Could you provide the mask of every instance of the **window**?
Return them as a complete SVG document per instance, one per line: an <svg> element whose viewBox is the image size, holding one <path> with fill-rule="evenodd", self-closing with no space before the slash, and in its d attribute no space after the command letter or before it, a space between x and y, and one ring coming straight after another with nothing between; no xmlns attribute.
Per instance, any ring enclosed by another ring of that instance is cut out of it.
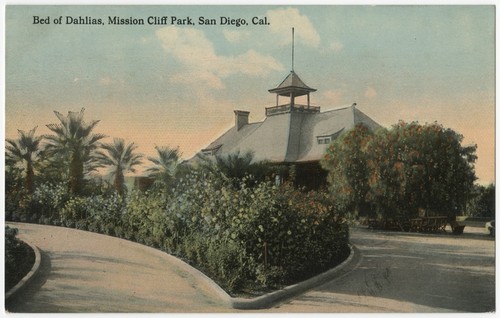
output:
<svg viewBox="0 0 500 318"><path fill-rule="evenodd" d="M204 149L201 150L202 154L208 156L215 155L219 149L220 149L222 145L219 145L212 148L208 148Z"/></svg>
<svg viewBox="0 0 500 318"><path fill-rule="evenodd" d="M323 137L317 137L318 144L329 144L331 141L331 137L325 137L321 136Z"/></svg>
<svg viewBox="0 0 500 318"><path fill-rule="evenodd" d="M332 134L317 136L316 136L318 144L330 144L331 141L335 139L343 132L344 128L343 128Z"/></svg>

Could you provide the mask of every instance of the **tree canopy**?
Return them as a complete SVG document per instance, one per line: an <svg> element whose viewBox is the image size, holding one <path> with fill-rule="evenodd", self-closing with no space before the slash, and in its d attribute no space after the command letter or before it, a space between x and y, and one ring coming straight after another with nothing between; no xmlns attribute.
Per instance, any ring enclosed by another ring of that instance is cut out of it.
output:
<svg viewBox="0 0 500 318"><path fill-rule="evenodd" d="M373 134L365 125L356 125L353 129L341 135L327 148L327 152L321 163L324 168L329 171L328 178L330 191L335 194L337 204L344 210L351 210L357 213L366 212L369 207L366 196L369 190L368 177L367 156L365 152L367 144L373 138Z"/></svg>
<svg viewBox="0 0 500 318"><path fill-rule="evenodd" d="M106 136L102 134L94 134L92 131L99 122L99 120L94 120L89 123L84 121L84 108L79 112L68 112L67 116L63 116L60 112L54 111L59 123L45 125L55 134L45 136L48 142L46 149L47 153L56 161L61 161L67 163L69 179L69 185L72 192L77 194L82 191L84 176L98 167L97 160L95 152L99 145L98 141Z"/></svg>
<svg viewBox="0 0 500 318"><path fill-rule="evenodd" d="M417 122L408 123L400 122L389 129L382 129L371 135L365 128L357 127L341 136L331 144L323 161L323 166L328 170L332 193L341 202L355 203L368 202L381 217L416 217L420 211L451 216L464 211L466 202L476 180L474 168L476 145L462 146L463 136L450 129L436 123L422 125Z"/></svg>
<svg viewBox="0 0 500 318"><path fill-rule="evenodd" d="M133 152L138 148L133 142L127 145L123 139L119 138L115 138L112 143L100 145L102 150L98 151L97 156L99 163L110 168L110 173L114 180L113 184L117 192L121 195L123 195L125 190L124 174L127 172L135 172L134 167L141 164L142 155Z"/></svg>
<svg viewBox="0 0 500 318"><path fill-rule="evenodd" d="M147 159L154 164L146 169L149 174L149 176L155 179L155 184L160 185L171 185L175 177L179 167L181 154L179 148L163 147L156 146L155 148L157 152L157 157L148 157Z"/></svg>
<svg viewBox="0 0 500 318"><path fill-rule="evenodd" d="M18 130L19 139L6 139L7 144L6 147L7 152L6 155L6 166L14 166L20 163L24 165L23 167L25 174L25 188L28 193L32 193L34 190L34 184L35 166L40 154L40 144L43 137L41 136L35 136L36 128L36 127L27 132L22 130Z"/></svg>

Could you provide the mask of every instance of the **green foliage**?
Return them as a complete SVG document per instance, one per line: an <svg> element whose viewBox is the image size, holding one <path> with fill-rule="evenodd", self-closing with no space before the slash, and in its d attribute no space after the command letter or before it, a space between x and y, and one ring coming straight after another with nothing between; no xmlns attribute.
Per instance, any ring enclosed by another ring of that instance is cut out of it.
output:
<svg viewBox="0 0 500 318"><path fill-rule="evenodd" d="M87 216L85 220L87 229L91 231L102 233L110 235L118 235L122 233L121 229L123 220L122 215L125 207L125 203L118 193L113 193L106 196L101 195L84 198L83 206L85 207Z"/></svg>
<svg viewBox="0 0 500 318"><path fill-rule="evenodd" d="M124 140L120 138L115 138L112 144L102 144L101 146L102 150L97 152L97 159L100 164L110 169L109 173L113 178L113 184L117 192L122 196L125 192L125 183L124 174L128 172L135 172L134 166L141 164L142 155L134 153L137 148L137 146L133 143L126 145Z"/></svg>
<svg viewBox="0 0 500 318"><path fill-rule="evenodd" d="M148 160L154 164L146 169L149 174L149 176L155 179L155 185L160 188L165 187L171 187L175 179L180 163L180 158L181 154L179 148L162 147L156 146L155 148L157 152L157 157L148 157Z"/></svg>
<svg viewBox="0 0 500 318"><path fill-rule="evenodd" d="M467 205L467 209L466 214L472 217L488 217L494 220L495 216L495 184L491 184L487 186L476 185L471 195L471 199L469 201Z"/></svg>
<svg viewBox="0 0 500 318"><path fill-rule="evenodd" d="M164 191L157 191L143 193L139 191L133 191L128 197L126 201L126 206L122 216L122 220L124 235L127 239L132 239L139 242L161 248L170 252L174 245L173 230L175 223L165 215L165 208L168 197Z"/></svg>
<svg viewBox="0 0 500 318"><path fill-rule="evenodd" d="M61 161L66 165L66 169L69 179L69 187L72 193L77 195L82 194L82 190L84 186L84 177L96 169L98 165L95 152L98 146L98 141L106 136L99 134L94 134L92 131L100 121L96 120L86 123L83 118L84 114L84 108L79 112L68 112L67 116L63 116L60 112L54 111L54 112L60 123L46 125L55 135L46 135L45 137L48 142L44 150L47 156L51 158L47 163L55 163L59 169Z"/></svg>
<svg viewBox="0 0 500 318"><path fill-rule="evenodd" d="M369 190L368 177L369 179L369 172L367 164L368 158L366 151L366 146L374 137L372 132L364 125L358 124L351 130L343 134L333 141L327 149L324 157L321 161L322 167L329 172L328 177L329 187L330 191L335 198L339 209L346 212L353 211L356 215L361 214L367 214L370 210L370 206L366 197Z"/></svg>
<svg viewBox="0 0 500 318"><path fill-rule="evenodd" d="M12 170L16 164L23 164L24 180L25 189L30 195L34 190L35 167L38 162L40 151L40 144L43 138L42 136L35 136L37 126L31 130L27 132L18 129L19 138L15 140L11 139L6 139L6 166L11 168Z"/></svg>
<svg viewBox="0 0 500 318"><path fill-rule="evenodd" d="M367 152L370 156L368 163L371 170L370 181L370 194L373 202L391 216L413 217L418 215L419 208L436 213L453 217L460 211L464 211L467 198L472 188L475 177L473 165L477 157L475 155L476 146L463 147L461 144L463 137L452 130L435 123L423 125L414 122L409 124L401 122L388 130L382 130L367 148Z"/></svg>
<svg viewBox="0 0 500 318"><path fill-rule="evenodd" d="M179 217L180 224L189 239L181 241L181 246L177 248L184 255L190 256L202 264L215 264L207 270L217 279L224 282L229 290L236 290L249 282L257 281L261 287L277 287L284 283L294 282L329 268L342 260L348 252L348 229L342 218L336 214L333 205L326 195L318 193L304 193L289 184L278 187L269 182L262 182L249 188L244 177L238 186L233 185L234 180L216 171L199 171L189 175L174 191L173 198L167 208L167 214ZM206 254L199 253L207 250Z"/></svg>
<svg viewBox="0 0 500 318"><path fill-rule="evenodd" d="M22 169L18 167L12 166L7 165L5 171L5 216L7 221L11 221L19 218L19 214L26 212L20 207L20 203L24 201L28 194L24 186L24 180L22 174Z"/></svg>
<svg viewBox="0 0 500 318"><path fill-rule="evenodd" d="M72 227L116 236L136 241L174 254L201 269L231 292L260 289L272 289L304 279L334 266L348 255L348 229L343 217L328 196L320 192L304 192L287 183L280 186L274 185L274 174L283 175L287 167L274 166L264 162L254 162L253 153L237 153L202 164L197 168L180 164L179 148L156 147L159 156L148 158L154 165L146 170L156 179L156 184L148 191L124 192L123 175L140 163L140 156L134 153L136 146L116 138L112 144L99 144L104 135L92 133L98 121L84 122L84 108L79 112L68 112L67 116L54 112L60 123L46 125L55 134L45 136L47 143L42 151L38 151L39 137L34 137L34 129L28 133L20 132L26 142L30 139L33 145L22 151L21 142L7 141L11 144L6 171L6 211L9 219ZM114 178L113 186L89 173L102 166L110 167ZM36 186L25 181L26 170L33 182L36 161L40 175ZM292 180L296 174L293 166L288 173ZM21 159L32 167L14 164Z"/></svg>
<svg viewBox="0 0 500 318"><path fill-rule="evenodd" d="M78 228L91 231L114 235L116 228L122 224L122 213L124 205L123 201L117 193L116 193L107 197L100 196L84 197L74 197L67 201L61 212L61 219L69 221L68 227L69 226L73 225Z"/></svg>
<svg viewBox="0 0 500 318"><path fill-rule="evenodd" d="M46 183L39 186L35 191L32 200L32 208L38 212L44 219L43 223L47 223L60 224L61 214L63 208L70 197L66 184L64 183L54 184Z"/></svg>
<svg viewBox="0 0 500 318"><path fill-rule="evenodd" d="M38 222L66 226L118 236L158 248L178 256L202 270L217 281L230 292L239 292L250 289L271 289L302 280L336 265L348 255L348 229L342 216L335 211L334 205L326 194L319 192L304 193L288 183L278 187L271 182L261 182L248 187L250 176L239 179L230 179L218 170L202 170L192 171L176 182L176 187L172 189L157 188L147 192L133 191L124 198L116 192L95 193L91 196L79 196L72 194L64 184L42 184L36 189L30 202L31 208L39 212Z"/></svg>
<svg viewBox="0 0 500 318"><path fill-rule="evenodd" d="M71 227L76 227L77 221L79 229L85 229L83 222L78 222L78 221L84 220L88 218L88 209L87 202L86 198L77 196L71 198L65 203L60 212L60 216L63 223L63 225Z"/></svg>
<svg viewBox="0 0 500 318"><path fill-rule="evenodd" d="M29 272L34 263L34 251L28 246L16 237L18 230L15 228L11 228L5 225L5 291L9 291L13 287Z"/></svg>
<svg viewBox="0 0 500 318"><path fill-rule="evenodd" d="M246 178L248 185L251 185L265 180L270 177L273 173L282 168L283 167L273 166L265 161L256 161L253 152L249 151L241 154L239 150L234 153L231 153L224 156L215 156L215 165L218 170L228 178L235 180L234 185L238 186L240 180L251 175L254 178Z"/></svg>
<svg viewBox="0 0 500 318"><path fill-rule="evenodd" d="M409 124L401 122L389 129L382 129L372 136L357 127L332 144L323 162L323 166L329 169L333 195L340 198L340 202L344 202L346 197L353 202L369 202L382 218L408 218L417 217L419 209L452 217L464 209L475 179L474 168L476 146L461 146L463 137L455 132L435 123L423 125L414 122ZM335 155L334 151L340 151Z"/></svg>

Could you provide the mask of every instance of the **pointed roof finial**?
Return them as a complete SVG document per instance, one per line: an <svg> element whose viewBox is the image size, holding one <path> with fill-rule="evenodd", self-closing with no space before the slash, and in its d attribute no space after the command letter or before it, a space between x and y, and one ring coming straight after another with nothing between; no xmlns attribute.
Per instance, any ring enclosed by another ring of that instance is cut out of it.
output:
<svg viewBox="0 0 500 318"><path fill-rule="evenodd" d="M292 61L292 67L291 71L294 72L294 27L292 27L292 58L291 63Z"/></svg>

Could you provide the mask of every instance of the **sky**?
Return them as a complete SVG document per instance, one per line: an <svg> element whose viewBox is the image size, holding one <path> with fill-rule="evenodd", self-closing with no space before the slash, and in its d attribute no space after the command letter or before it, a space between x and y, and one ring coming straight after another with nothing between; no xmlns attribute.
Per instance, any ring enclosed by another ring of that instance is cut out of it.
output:
<svg viewBox="0 0 500 318"><path fill-rule="evenodd" d="M265 118L265 107L275 106L275 96L267 91L277 86L291 71L291 27L295 29L294 70L308 86L318 89L311 96L311 103L324 111L357 103L357 108L387 128L401 120L428 123L437 122L464 135L463 145L477 144L476 174L481 185L495 182L495 7L491 5L459 6L339 6L333 5L219 6L215 5L129 6L7 6L6 10L5 73L5 138L16 138L18 129L27 131L36 126L39 134L50 133L45 125L58 122L53 112L79 111L84 107L86 120L101 120L94 131L109 136L105 141L110 142L117 137L139 145L138 151L148 156L154 155L156 146L179 147L185 159L189 158L234 125L234 110L250 110L250 122L261 121ZM144 25L108 25L108 17L144 19ZM103 25L66 24L68 18L102 19ZM167 18L167 25L149 25L149 16ZM221 20L244 19L248 25L221 24ZM171 24L173 16L181 20L190 17L193 24ZM217 25L200 25L200 19L216 19ZM261 21L267 17L267 24L252 24L253 17ZM35 15L49 24L34 24ZM62 24L55 23L62 15Z"/></svg>

